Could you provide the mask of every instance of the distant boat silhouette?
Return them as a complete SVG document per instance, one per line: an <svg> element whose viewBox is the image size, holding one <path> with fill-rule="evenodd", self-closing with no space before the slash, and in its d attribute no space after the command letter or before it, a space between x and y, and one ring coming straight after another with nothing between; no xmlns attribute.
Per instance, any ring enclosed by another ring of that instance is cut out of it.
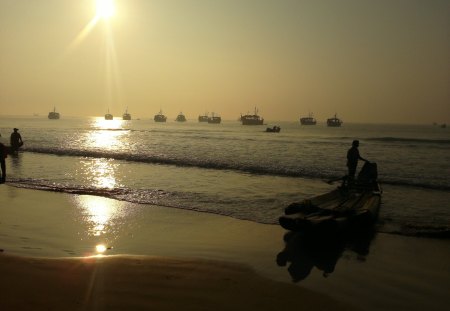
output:
<svg viewBox="0 0 450 311"><path fill-rule="evenodd" d="M49 119L60 119L60 115L57 111L56 113L56 109L54 106L54 111L50 112L49 111L48 118Z"/></svg>
<svg viewBox="0 0 450 311"><path fill-rule="evenodd" d="M108 108L108 113L104 115L105 120L113 120L113 115L109 113L109 109Z"/></svg>
<svg viewBox="0 0 450 311"><path fill-rule="evenodd" d="M221 122L221 118L220 116L216 116L215 113L212 113L212 116L207 119L207 122L210 124L220 124Z"/></svg>
<svg viewBox="0 0 450 311"><path fill-rule="evenodd" d="M131 114L128 113L128 106L124 114L123 115L123 120L131 120Z"/></svg>
<svg viewBox="0 0 450 311"><path fill-rule="evenodd" d="M304 117L300 118L300 124L303 125L316 125L317 121L316 120L313 116L311 112L310 114L309 112L308 117Z"/></svg>
<svg viewBox="0 0 450 311"><path fill-rule="evenodd" d="M241 119L242 125L263 125L264 119L260 117L257 113L258 112L256 106L255 108L254 115L251 115L249 114L241 116L240 121Z"/></svg>
<svg viewBox="0 0 450 311"><path fill-rule="evenodd" d="M342 125L343 121L341 119L337 118L337 114L335 114L333 118L331 118L327 119L327 126L330 127L340 127Z"/></svg>
<svg viewBox="0 0 450 311"><path fill-rule="evenodd" d="M186 120L186 119L183 113L181 111L180 114L177 116L176 121L179 122L185 122Z"/></svg>
<svg viewBox="0 0 450 311"><path fill-rule="evenodd" d="M198 118L198 122L208 122L208 113L203 114L205 115L199 115Z"/></svg>
<svg viewBox="0 0 450 311"><path fill-rule="evenodd" d="M154 121L157 122L166 122L167 118L164 114L163 116L162 110L160 110L159 113L154 116Z"/></svg>

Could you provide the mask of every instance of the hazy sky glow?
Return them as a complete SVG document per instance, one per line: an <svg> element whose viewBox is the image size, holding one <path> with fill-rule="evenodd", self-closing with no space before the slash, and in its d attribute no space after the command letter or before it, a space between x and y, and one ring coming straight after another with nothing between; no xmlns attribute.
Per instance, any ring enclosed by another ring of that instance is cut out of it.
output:
<svg viewBox="0 0 450 311"><path fill-rule="evenodd" d="M95 0L0 0L0 115L31 115L35 113L45 116L55 105L62 116L74 115L101 116L109 109L116 116L120 116L127 107L134 118L150 118L161 109L172 120L181 110L191 120L206 111L219 113L224 119L234 119L257 106L265 120L295 120L311 111L321 121L336 113L346 122L450 123L450 1L446 0L234 0L115 0L115 13L109 18L97 18Z"/></svg>

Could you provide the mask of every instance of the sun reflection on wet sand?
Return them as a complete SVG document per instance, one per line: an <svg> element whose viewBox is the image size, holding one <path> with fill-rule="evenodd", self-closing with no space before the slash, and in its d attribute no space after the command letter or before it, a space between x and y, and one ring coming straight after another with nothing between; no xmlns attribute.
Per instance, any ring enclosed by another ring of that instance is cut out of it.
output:
<svg viewBox="0 0 450 311"><path fill-rule="evenodd" d="M114 236L117 232L117 227L121 222L121 218L125 217L125 211L122 202L117 201L101 197L91 196L76 196L77 205L82 209L82 217L87 225L87 234L90 236L95 236L97 237L106 236L105 239L109 239L114 238Z"/></svg>

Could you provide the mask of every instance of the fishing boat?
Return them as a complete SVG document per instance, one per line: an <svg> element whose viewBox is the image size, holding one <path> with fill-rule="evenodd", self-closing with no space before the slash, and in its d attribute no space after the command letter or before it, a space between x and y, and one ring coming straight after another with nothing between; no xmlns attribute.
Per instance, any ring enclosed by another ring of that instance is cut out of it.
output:
<svg viewBox="0 0 450 311"><path fill-rule="evenodd" d="M343 178L342 185L332 191L315 197L291 204L285 208L285 214L279 218L279 222L282 227L290 231L301 232L306 235L323 236L327 236L371 225L376 221L381 202L381 196L382 192L377 180L377 168L376 163L366 162L361 170L356 180L352 181L347 178Z"/></svg>
<svg viewBox="0 0 450 311"><path fill-rule="evenodd" d="M198 122L208 122L209 116L208 118L208 113L203 114L205 115L199 115L198 118Z"/></svg>
<svg viewBox="0 0 450 311"><path fill-rule="evenodd" d="M131 114L128 113L128 106L125 112L122 117L124 121L125 120L131 120Z"/></svg>
<svg viewBox="0 0 450 311"><path fill-rule="evenodd" d="M54 110L51 112L49 112L48 117L48 119L60 119L60 115L57 111L56 113L56 109L54 106Z"/></svg>
<svg viewBox="0 0 450 311"><path fill-rule="evenodd" d="M186 118L182 112L180 112L175 121L180 122L185 122L186 120Z"/></svg>
<svg viewBox="0 0 450 311"><path fill-rule="evenodd" d="M159 113L154 116L154 121L157 122L166 122L167 118L162 112L162 110L160 110Z"/></svg>
<svg viewBox="0 0 450 311"><path fill-rule="evenodd" d="M104 117L106 121L107 120L113 120L113 115L111 114L110 113L108 108L108 113L106 113Z"/></svg>
<svg viewBox="0 0 450 311"><path fill-rule="evenodd" d="M300 120L300 124L303 125L316 125L317 121L316 120L313 116L312 113L309 113L308 117L301 117Z"/></svg>
<svg viewBox="0 0 450 311"><path fill-rule="evenodd" d="M266 128L266 131L264 132L269 132L276 133L280 132L281 128L278 126L273 126L272 128L270 127Z"/></svg>
<svg viewBox="0 0 450 311"><path fill-rule="evenodd" d="M207 122L210 124L220 124L221 122L221 117L216 115L214 114L216 113L212 113L212 116L208 118Z"/></svg>
<svg viewBox="0 0 450 311"><path fill-rule="evenodd" d="M242 125L263 125L264 121L264 119L260 117L257 113L258 113L256 106L253 115L248 114L246 115L241 115L241 117L240 119L242 123Z"/></svg>
<svg viewBox="0 0 450 311"><path fill-rule="evenodd" d="M343 121L341 119L337 118L337 114L335 114L333 118L331 118L327 119L327 126L330 127L340 127L342 125Z"/></svg>

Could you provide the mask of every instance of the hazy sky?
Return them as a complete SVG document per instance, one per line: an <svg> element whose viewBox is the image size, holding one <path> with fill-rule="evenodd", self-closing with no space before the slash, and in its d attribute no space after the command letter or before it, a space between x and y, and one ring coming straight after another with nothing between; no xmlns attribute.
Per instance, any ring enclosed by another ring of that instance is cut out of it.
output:
<svg viewBox="0 0 450 311"><path fill-rule="evenodd" d="M92 28L88 26L96 14L94 0L0 0L0 115L31 115L35 113L45 116L55 106L62 116L77 115L101 116L109 109L116 116L120 116L127 107L134 118L150 118L161 109L171 120L181 111L189 118L195 118L206 111L219 113L224 119L235 119L257 106L261 115L267 120L295 120L311 111L320 122L336 113L346 122L388 122L413 123L450 122L450 0L172 0L115 0L116 14L108 20L99 20Z"/></svg>

